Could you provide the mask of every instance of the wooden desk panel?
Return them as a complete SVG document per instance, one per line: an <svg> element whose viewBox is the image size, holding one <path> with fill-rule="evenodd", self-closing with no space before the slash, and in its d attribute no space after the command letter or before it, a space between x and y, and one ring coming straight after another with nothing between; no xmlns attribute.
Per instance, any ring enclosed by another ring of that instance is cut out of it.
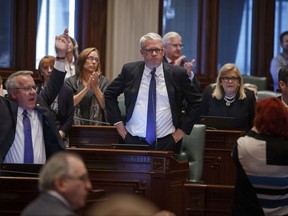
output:
<svg viewBox="0 0 288 216"><path fill-rule="evenodd" d="M23 209L32 201L39 195L38 184L38 177L33 177L15 176L11 177L7 176L0 176L0 215L11 216L19 216ZM105 193L104 189L93 189L89 194L86 202L86 206L78 211L79 215L84 215L87 211L91 204L104 197Z"/></svg>
<svg viewBox="0 0 288 216"><path fill-rule="evenodd" d="M86 164L93 189L100 189L104 190L106 194L117 192L127 192L141 195L151 200L161 208L169 210L174 212L178 215L183 215L184 207L184 185L188 176L189 167L187 162L178 162L173 156L174 152L154 151L143 151L104 149L74 148L69 148L68 151L75 152L82 156ZM28 175L24 173L29 170L29 173L38 173L42 165L20 164L0 164L0 170L4 170L7 172L0 171L0 215L19 215L23 208L38 195L38 177Z"/></svg>
<svg viewBox="0 0 288 216"><path fill-rule="evenodd" d="M235 166L232 160L231 155L231 151L233 146L237 141L238 138L245 135L245 131L239 131L217 130L206 130L206 141L204 161L203 179L206 184L234 185L235 177Z"/></svg>
<svg viewBox="0 0 288 216"><path fill-rule="evenodd" d="M110 148L109 144L113 144L121 142L121 138L118 134L117 130L115 126L101 126L79 125L73 125L69 131L69 146L71 147L86 148Z"/></svg>
<svg viewBox="0 0 288 216"><path fill-rule="evenodd" d="M200 184L196 184L186 183L185 186L185 196L186 194L185 203L185 209L186 211L184 215L193 216L230 216L232 212L233 201L234 197L234 186L226 185L214 185Z"/></svg>
<svg viewBox="0 0 288 216"><path fill-rule="evenodd" d="M93 184L94 185L104 189L107 194L115 192L127 192L141 195L151 200L161 208L173 211L179 215L183 215L183 201L184 184L187 180L189 168L188 163L183 161L179 162L173 157L174 153L165 151L124 150L108 149L94 149L70 148L69 151L74 151L82 155L89 171L90 178Z"/></svg>

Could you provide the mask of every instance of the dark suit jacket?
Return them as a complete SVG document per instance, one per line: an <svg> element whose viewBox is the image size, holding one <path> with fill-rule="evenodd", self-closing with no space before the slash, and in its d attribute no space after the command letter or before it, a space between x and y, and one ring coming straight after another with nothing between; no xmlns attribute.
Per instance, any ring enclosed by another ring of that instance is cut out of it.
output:
<svg viewBox="0 0 288 216"><path fill-rule="evenodd" d="M201 101L201 96L198 90L192 85L184 68L177 66L173 66L169 64L163 63L164 74L172 115L173 125L177 128L182 129L186 134L190 134L194 124L199 116L199 108ZM132 115L138 94L145 64L143 61L129 63L124 65L120 74L109 85L104 93L105 101L105 106L108 118L111 124L121 121L121 113L118 104L117 97L124 91L126 112L126 118L128 122ZM187 101L187 107L184 116L182 112L182 103L184 99Z"/></svg>
<svg viewBox="0 0 288 216"><path fill-rule="evenodd" d="M72 216L77 216L77 214L75 213L65 205L65 204L55 197L47 193L41 193L35 200L26 207L25 208L21 214L21 216Z"/></svg>
<svg viewBox="0 0 288 216"><path fill-rule="evenodd" d="M57 124L58 130L64 131L66 135L67 134L73 123L74 113L74 109L73 92L71 88L65 85L63 85L60 90L58 94L57 100L58 106L58 112L57 114L52 111ZM37 91L40 95L40 93L43 89L42 85L41 83L38 87Z"/></svg>
<svg viewBox="0 0 288 216"><path fill-rule="evenodd" d="M194 73L194 76L192 80L192 82L199 91L200 91L200 83L198 79L196 77ZM169 63L165 56L164 55L162 62L165 63ZM185 62L187 62L187 61L185 58L180 64L181 67L183 67Z"/></svg>
<svg viewBox="0 0 288 216"><path fill-rule="evenodd" d="M201 115L206 116L206 115L210 116L235 117L235 125L237 130L242 130L249 131L253 126L253 121L255 113L255 107L256 101L255 97L254 92L245 88L246 98L242 100L239 99L239 92L235 95L235 100L230 106L226 106L226 103L224 99L219 100L211 96L216 86L209 85L204 88L202 98L202 102L200 110L201 110Z"/></svg>
<svg viewBox="0 0 288 216"><path fill-rule="evenodd" d="M36 105L35 109L43 115L43 133L45 145L46 155L47 158L57 151L66 149L57 129L52 113L50 111L49 107L56 97L59 91L62 86L65 75L65 72L59 72L55 69L53 69L48 83L46 88L37 97ZM18 104L14 101L7 97L0 97L0 132L0 162L4 162L3 161L13 142L15 137L16 129L17 118Z"/></svg>

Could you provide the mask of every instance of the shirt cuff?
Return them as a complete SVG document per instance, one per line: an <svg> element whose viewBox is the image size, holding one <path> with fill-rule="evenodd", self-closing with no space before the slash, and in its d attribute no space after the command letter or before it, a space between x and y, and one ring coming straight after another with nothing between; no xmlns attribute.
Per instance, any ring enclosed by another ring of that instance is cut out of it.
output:
<svg viewBox="0 0 288 216"><path fill-rule="evenodd" d="M54 68L58 70L58 71L65 72L65 61L58 61L56 60L54 64Z"/></svg>

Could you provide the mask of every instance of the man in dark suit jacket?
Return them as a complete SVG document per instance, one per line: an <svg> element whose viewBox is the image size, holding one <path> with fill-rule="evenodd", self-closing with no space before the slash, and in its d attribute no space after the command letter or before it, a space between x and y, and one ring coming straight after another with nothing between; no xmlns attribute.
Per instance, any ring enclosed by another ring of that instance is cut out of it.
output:
<svg viewBox="0 0 288 216"><path fill-rule="evenodd" d="M68 30L65 30L65 34L57 37L56 38L55 46L57 51L57 59L49 82L47 86L40 95L37 95L36 90L36 86L32 76L33 72L29 71L18 71L9 76L6 82L6 87L9 94L5 97L0 97L0 152L0 162L11 163L24 163L24 153L25 149L24 144L24 127L22 121L23 117L22 114L25 109L27 111L31 123L32 137L32 146L33 163L45 163L46 159L54 153L61 150L65 150L65 147L55 124L55 121L49 109L49 107L54 100L63 84L65 75L65 64L64 60L68 45L67 39L68 35Z"/></svg>
<svg viewBox="0 0 288 216"><path fill-rule="evenodd" d="M119 134L123 139L125 143L130 143L147 144L147 149L168 150L172 150L177 153L179 153L183 136L190 133L199 116L199 106L201 102L201 96L198 90L191 83L184 68L177 66L173 66L162 62L164 53L161 36L155 33L148 33L140 39L141 53L145 61L142 61L129 63L124 65L120 74L113 80L104 93L105 101L105 107L110 123L116 126ZM148 97L148 91L151 78L150 71L155 71L156 81L156 131L157 139L149 145L146 139L146 133ZM126 125L122 122L120 108L119 110L117 98L123 91L125 96L126 116ZM182 111L182 103L184 99L188 102L184 115Z"/></svg>
<svg viewBox="0 0 288 216"><path fill-rule="evenodd" d="M189 78L194 85L195 85L198 90L200 90L200 83L193 72L193 67L195 63L195 59L192 59L191 62L187 60L185 55L181 55L182 50L183 46L182 41L182 37L176 32L167 32L163 37L163 43L165 51L163 62L168 63L175 65L177 65L185 68L189 77Z"/></svg>
<svg viewBox="0 0 288 216"><path fill-rule="evenodd" d="M23 210L21 216L70 216L76 216L75 210L84 207L89 191L93 188L88 177L88 173L85 165L82 159L79 155L69 152L60 152L53 155L47 162L41 170L39 178L39 183L40 195Z"/></svg>

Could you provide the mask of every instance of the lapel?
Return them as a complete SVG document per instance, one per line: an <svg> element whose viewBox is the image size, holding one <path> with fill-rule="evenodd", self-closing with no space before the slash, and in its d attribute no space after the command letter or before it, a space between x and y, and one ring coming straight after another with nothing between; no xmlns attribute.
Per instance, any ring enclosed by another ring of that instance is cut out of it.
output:
<svg viewBox="0 0 288 216"><path fill-rule="evenodd" d="M168 67L168 64L163 63L163 69L164 75L167 91L170 104L171 108L173 107L175 103L174 102L173 97L174 99L175 92L173 86L173 74L171 68Z"/></svg>
<svg viewBox="0 0 288 216"><path fill-rule="evenodd" d="M14 122L16 126L17 123L17 118L18 108L18 104L12 100L10 99L8 99L8 102L11 109L13 118L13 122Z"/></svg>
<svg viewBox="0 0 288 216"><path fill-rule="evenodd" d="M144 61L141 65L140 63L139 66L135 68L136 69L132 71L133 75L133 78L131 92L132 93L131 98L131 103L133 106L134 107L135 105L139 90L144 70L144 65L145 67Z"/></svg>

